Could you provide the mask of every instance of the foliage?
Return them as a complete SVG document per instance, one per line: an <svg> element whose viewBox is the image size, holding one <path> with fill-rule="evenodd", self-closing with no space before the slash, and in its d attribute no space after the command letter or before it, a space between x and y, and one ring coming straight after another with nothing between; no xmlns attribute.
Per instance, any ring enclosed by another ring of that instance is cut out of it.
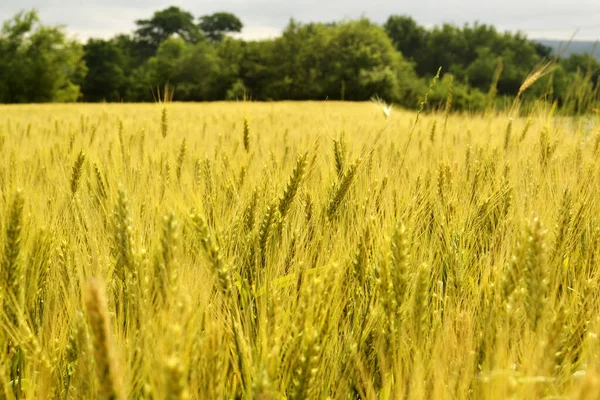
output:
<svg viewBox="0 0 600 400"><path fill-rule="evenodd" d="M119 101L125 97L125 92L127 84L125 58L120 48L111 41L99 40L90 39L84 47L84 61L88 67L88 71L81 86L84 101Z"/></svg>
<svg viewBox="0 0 600 400"><path fill-rule="evenodd" d="M11 20L4 23L0 36L0 84L0 103L53 102L61 102L76 101L80 95L80 89L78 83L85 77L86 68L82 60L83 53L82 46L76 42L68 39L63 29L59 27L47 27L40 24L36 11L31 11L26 13L22 12L18 14Z"/></svg>
<svg viewBox="0 0 600 400"><path fill-rule="evenodd" d="M238 33L242 31L243 25L241 21L234 14L223 12L219 12L211 15L202 16L198 25L199 29L206 35L206 37L213 41L222 41L226 34L231 33Z"/></svg>
<svg viewBox="0 0 600 400"><path fill-rule="evenodd" d="M257 98L283 99L290 98L297 100L314 99L339 99L366 100L376 95L388 100L403 101L405 105L413 106L411 99L416 105L416 98L404 84L412 79L416 80L411 67L394 48L382 28L365 19L330 25L322 24L301 25L292 20L281 37L270 43L270 59L264 60L264 64L277 66L264 88L257 88L256 92L263 93L263 97L257 94L250 83L245 84Z"/></svg>
<svg viewBox="0 0 600 400"><path fill-rule="evenodd" d="M0 101L9 102L82 100L87 101L155 101L156 89L168 84L175 88L175 100L188 101L227 100L249 98L260 100L339 100L362 101L375 97L409 108L417 108L432 76L441 66L443 83L452 78L456 94L452 111L476 111L511 108L515 95L526 109L540 103L556 104L559 112L567 115L591 113L600 107L600 62L587 53L551 59L553 49L527 39L522 33L499 32L494 26L477 23L460 26L447 24L426 29L409 16L392 14L381 27L365 18L327 23L298 23L292 19L279 38L258 41L244 41L229 34L242 32L243 23L232 13L220 12L199 17L174 5L155 12L150 18L136 21L137 29L131 34L120 34L109 40L90 39L83 49L78 44L67 39L61 27L50 28L39 25L35 12L20 14L6 23L0 43L1 60ZM528 82L527 90L519 94L529 74L544 65L548 66L546 73ZM434 103L443 103L446 87L439 86L432 94Z"/></svg>
<svg viewBox="0 0 600 400"><path fill-rule="evenodd" d="M138 27L135 32L136 41L142 46L145 56L152 56L162 42L175 35L187 42L194 43L198 42L201 37L198 27L194 22L194 15L175 6L172 6L162 10L155 12L150 19L137 20L136 24Z"/></svg>

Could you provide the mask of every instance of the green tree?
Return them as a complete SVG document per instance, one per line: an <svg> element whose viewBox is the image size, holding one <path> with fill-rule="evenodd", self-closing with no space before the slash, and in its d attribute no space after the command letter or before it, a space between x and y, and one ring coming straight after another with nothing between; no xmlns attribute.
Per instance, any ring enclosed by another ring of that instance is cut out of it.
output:
<svg viewBox="0 0 600 400"><path fill-rule="evenodd" d="M275 67L273 63L276 43L274 40L264 40L258 41L243 42L243 52L239 67L239 76L242 83L247 91L247 95L251 98L259 100L267 100L268 96L266 90L272 80L275 79Z"/></svg>
<svg viewBox="0 0 600 400"><path fill-rule="evenodd" d="M414 61L417 74L422 77L430 76L441 66L444 72L453 74L458 83L476 88L483 92L488 92L499 59L501 59L504 67L497 86L498 96L515 96L523 80L530 71L549 54L549 48L532 42L520 33L500 33L492 26L478 23L466 24L462 27L446 24L428 30L418 25L412 18L405 16L391 16L384 25L384 29L396 47L408 59ZM531 96L535 93L531 91L526 96Z"/></svg>
<svg viewBox="0 0 600 400"><path fill-rule="evenodd" d="M367 100L376 95L388 100L392 100L412 106L416 103L416 97L413 92L415 81L418 81L411 66L394 47L391 41L382 28L366 19L335 24L315 24L301 25L291 21L281 38L274 41L271 58L268 63L271 67L272 78L263 91L269 98L278 99L292 98L297 100L312 99L330 99Z"/></svg>
<svg viewBox="0 0 600 400"><path fill-rule="evenodd" d="M151 71L152 80L155 86L161 87L167 84L173 84L172 80L176 66L184 56L190 47L183 39L174 37L166 40L161 43L155 55L147 61Z"/></svg>
<svg viewBox="0 0 600 400"><path fill-rule="evenodd" d="M188 49L177 63L173 72L172 83L176 90L175 94L178 99L189 101L207 101L222 100L226 97L224 91L219 87L218 82L220 74L220 60L216 49L208 43L204 42L192 46Z"/></svg>
<svg viewBox="0 0 600 400"><path fill-rule="evenodd" d="M112 41L90 39L84 47L84 58L88 71L81 87L84 101L116 101L121 100L125 97L125 93L127 80L125 74L126 65L124 56L120 48Z"/></svg>
<svg viewBox="0 0 600 400"><path fill-rule="evenodd" d="M400 16L392 14L384 24L385 31L392 41L396 49L401 52L404 57L411 60L418 61L424 50L427 32L423 27L419 26L413 18L404 15Z"/></svg>
<svg viewBox="0 0 600 400"><path fill-rule="evenodd" d="M570 114L580 114L590 112L593 108L597 108L600 101L600 62L589 54L573 54L569 57L561 60L554 72L554 80L559 80L555 76L558 76L562 69L566 75L566 84L563 88L563 92L556 96L560 100L566 112ZM555 88L555 93L559 91Z"/></svg>
<svg viewBox="0 0 600 400"><path fill-rule="evenodd" d="M223 40L224 36L229 33L237 33L241 32L243 25L239 18L230 13L222 12L212 14L200 17L199 28L211 41L219 41Z"/></svg>
<svg viewBox="0 0 600 400"><path fill-rule="evenodd" d="M143 53L143 48L144 46L137 41L135 36L124 34L118 34L109 41L118 48L123 57L124 63L124 70L126 74L130 74L135 68L137 68L146 62L148 58Z"/></svg>
<svg viewBox="0 0 600 400"><path fill-rule="evenodd" d="M175 35L189 43L197 43L201 38L201 34L198 28L194 22L194 15L175 6L171 6L163 10L158 11L153 14L152 18L143 20L137 20L136 24L138 27L135 32L135 36L136 40L139 44L139 55L146 57L150 57L154 54L162 42Z"/></svg>
<svg viewBox="0 0 600 400"><path fill-rule="evenodd" d="M240 99L247 93L247 89L242 78L242 64L247 55L245 42L241 40L227 37L216 45L218 59L220 64L219 73L216 84L216 90L219 94L221 98L229 99Z"/></svg>
<svg viewBox="0 0 600 400"><path fill-rule="evenodd" d="M217 82L220 65L216 48L207 43L188 44L183 39L174 37L164 41L159 47L155 56L148 60L146 81L153 88L160 88L167 84L175 90L175 98L182 101L195 101L216 100L224 97L224 93L219 93Z"/></svg>
<svg viewBox="0 0 600 400"><path fill-rule="evenodd" d="M61 27L49 27L41 25L36 11L20 12L11 20L4 23L0 36L0 77L0 102L11 103L36 102L59 102L76 101L80 94L80 88L78 84L85 74L85 65L82 60L83 52L81 45L74 41L68 40L65 33Z"/></svg>

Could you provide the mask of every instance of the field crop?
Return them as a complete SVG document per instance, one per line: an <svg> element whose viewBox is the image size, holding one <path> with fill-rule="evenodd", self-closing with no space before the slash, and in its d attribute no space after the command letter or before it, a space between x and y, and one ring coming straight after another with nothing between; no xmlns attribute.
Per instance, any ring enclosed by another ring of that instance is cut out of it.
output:
<svg viewBox="0 0 600 400"><path fill-rule="evenodd" d="M410 112L395 110L387 115L373 103L242 103L0 106L0 287L0 390L3 398L34 399L327 399L410 399L600 398L599 308L600 302L600 132L597 118L559 118L543 107L526 117Z"/></svg>

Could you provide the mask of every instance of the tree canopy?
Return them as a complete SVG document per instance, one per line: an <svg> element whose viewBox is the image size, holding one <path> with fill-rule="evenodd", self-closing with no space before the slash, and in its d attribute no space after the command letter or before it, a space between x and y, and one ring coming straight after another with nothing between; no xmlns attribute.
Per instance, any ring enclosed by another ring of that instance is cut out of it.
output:
<svg viewBox="0 0 600 400"><path fill-rule="evenodd" d="M136 41L142 46L146 52L145 55L150 56L157 50L160 44L175 34L187 42L194 43L200 40L201 36L199 28L194 21L194 16L189 12L183 10L176 6L172 6L162 10L155 12L150 19L142 19L136 21L137 28L135 32Z"/></svg>
<svg viewBox="0 0 600 400"><path fill-rule="evenodd" d="M82 59L83 50L80 44L67 38L63 30L58 27L49 27L41 25L35 11L18 13L14 18L4 23L0 35L0 102L7 103L74 101L80 97L80 88L79 83L86 74L86 68Z"/></svg>
<svg viewBox="0 0 600 400"><path fill-rule="evenodd" d="M209 15L200 17L199 28L210 40L217 41L221 41L227 33L238 33L242 31L243 25L241 21L234 14L223 12L220 12Z"/></svg>
<svg viewBox="0 0 600 400"><path fill-rule="evenodd" d="M64 27L49 27L41 24L35 11L20 13L4 23L0 36L0 102L91 101L154 101L153 90L167 84L175 89L175 99L182 101L201 101L231 99L246 97L257 100L366 100L376 96L407 107L417 108L437 69L442 67L442 77L428 98L433 107L442 106L449 91L453 93L453 109L475 111L490 107L504 107L512 101L529 73L553 56L550 48L530 40L521 33L499 32L494 26L477 23L460 26L448 24L425 29L409 16L392 14L382 26L365 18L338 22L304 24L291 20L278 38L258 41L245 41L231 35L243 31L242 21L232 13L220 12L197 17L175 5L155 12L148 18L135 21L136 29L131 33L121 33L110 39L90 39L83 45L68 38ZM588 112L596 107L599 100L600 63L590 55L575 54L555 62L550 73L534 84L522 97L525 102L538 100L554 102L573 113Z"/></svg>

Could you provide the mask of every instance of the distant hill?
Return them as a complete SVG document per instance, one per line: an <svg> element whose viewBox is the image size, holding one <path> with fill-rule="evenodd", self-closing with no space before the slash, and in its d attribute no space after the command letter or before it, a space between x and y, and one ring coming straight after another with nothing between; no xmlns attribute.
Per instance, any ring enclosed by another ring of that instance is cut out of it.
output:
<svg viewBox="0 0 600 400"><path fill-rule="evenodd" d="M569 45L564 53L564 56L567 57L572 54L591 53L598 59L600 60L600 43L595 42L591 41L572 41ZM552 48L555 53L566 45L567 41L552 40L540 39L536 39L535 41L542 44Z"/></svg>

